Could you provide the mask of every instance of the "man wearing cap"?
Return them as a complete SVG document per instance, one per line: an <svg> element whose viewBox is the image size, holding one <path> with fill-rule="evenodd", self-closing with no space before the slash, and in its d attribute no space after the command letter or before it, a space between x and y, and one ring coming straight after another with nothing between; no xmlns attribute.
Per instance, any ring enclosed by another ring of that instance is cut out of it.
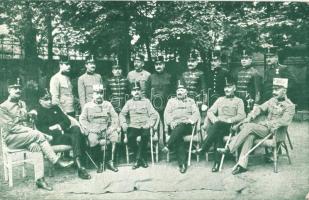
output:
<svg viewBox="0 0 309 200"><path fill-rule="evenodd" d="M125 136L124 137L124 143L128 142L129 147L134 151L135 162L132 169L136 169L140 167L146 168L148 167L146 155L147 151L147 145L151 136L150 135L150 129L152 128L157 132L157 123L159 116L148 99L142 96L141 91L141 87L139 82L135 82L132 86L132 90L131 92L132 98L126 102L119 116L120 123ZM139 142L137 142L137 138L141 138Z"/></svg>
<svg viewBox="0 0 309 200"><path fill-rule="evenodd" d="M102 79L100 74L95 73L96 68L95 61L93 58L93 56L87 56L85 63L86 71L83 75L78 78L78 92L81 109L83 109L83 108L85 104L86 103L91 101L93 97L93 90L92 92L93 85L98 84L102 84Z"/></svg>
<svg viewBox="0 0 309 200"><path fill-rule="evenodd" d="M39 92L39 106L37 110L36 128L40 131L51 136L52 136L52 140L49 142L53 145L71 145L73 149L73 155L75 163L77 167L78 176L82 179L90 179L91 177L84 168L81 163L81 159L84 152L82 152L82 136L80 128L76 125L72 125L70 120L68 116L60 109L58 105L53 105L51 101L51 96L47 89Z"/></svg>
<svg viewBox="0 0 309 200"><path fill-rule="evenodd" d="M197 69L198 61L198 55L194 52L192 53L191 53L189 58L187 62L188 71L185 71L182 75L180 79L185 85L187 90L188 96L189 97L193 99L196 99L198 95L205 94L203 95L207 95L205 91L206 89L206 84L204 74L202 71Z"/></svg>
<svg viewBox="0 0 309 200"><path fill-rule="evenodd" d="M129 93L129 82L127 78L122 75L122 71L121 67L117 64L112 65L112 77L107 80L107 98L109 99L113 106L116 112L119 113L123 107L128 97Z"/></svg>
<svg viewBox="0 0 309 200"><path fill-rule="evenodd" d="M261 81L261 77L256 69L251 65L252 63L252 55L247 53L244 49L243 52L241 59L241 63L242 67L238 73L237 74L237 78L236 95L242 99L244 101L245 105L245 109L247 113L253 108L253 103L255 104L259 104L261 95L260 93Z"/></svg>
<svg viewBox="0 0 309 200"><path fill-rule="evenodd" d="M69 76L71 68L69 61L67 56L61 56L59 63L59 72L52 76L50 82L50 91L52 98L52 103L57 105L67 114L75 118L74 99L72 87L72 84Z"/></svg>
<svg viewBox="0 0 309 200"><path fill-rule="evenodd" d="M292 73L286 65L283 65L279 64L278 53L276 48L274 47L272 48L268 47L267 49L267 53L265 54L266 58L266 63L267 67L264 74L263 89L263 93L262 98L263 96L263 102L267 101L268 100L272 97L272 87L273 79L276 78L286 78L289 80L288 91L287 95L291 98L294 91L293 90L295 86L296 80L294 73Z"/></svg>
<svg viewBox="0 0 309 200"><path fill-rule="evenodd" d="M217 98L221 96L224 96L224 91L225 79L228 75L229 74L227 70L222 68L221 63L220 55L217 51L212 54L211 68L207 71L206 76L206 80L209 93L208 102L210 106L214 103Z"/></svg>
<svg viewBox="0 0 309 200"><path fill-rule="evenodd" d="M143 96L149 98L150 96L149 79L151 74L147 71L143 69L145 63L144 59L146 58L143 55L139 54L134 60L134 67L135 69L129 72L127 76L127 78L131 84L134 84L136 82L140 82L141 89L142 93Z"/></svg>
<svg viewBox="0 0 309 200"><path fill-rule="evenodd" d="M104 169L104 164L106 161L107 168L115 172L119 171L118 170L114 163L116 142L117 143L119 139L118 135L120 131L119 125L118 116L110 102L104 100L103 85L99 84L93 86L93 100L85 104L80 116L79 120L82 127L83 127L88 138L88 142L92 152L95 154L99 152L97 159L96 159L99 163L97 173L102 173Z"/></svg>
<svg viewBox="0 0 309 200"><path fill-rule="evenodd" d="M172 78L170 74L166 72L165 67L164 58L163 56L159 56L155 58L155 70L156 72L150 76L151 94L151 100L153 105L155 109L159 112L161 119L163 119L163 113L168 99L171 94L172 94L173 88Z"/></svg>
<svg viewBox="0 0 309 200"><path fill-rule="evenodd" d="M217 151L217 148L223 147L223 137L229 134L229 130L232 124L237 123L244 119L246 116L244 108L244 104L242 100L234 95L236 89L235 82L231 77L227 77L225 81L225 86L224 88L225 96L219 97L207 112L207 116L203 125L208 124L207 131L207 136L203 142L201 148L197 150L197 154L203 151L208 151L214 143L214 164L211 172L217 172L219 169L220 155ZM209 124L208 119L210 122Z"/></svg>
<svg viewBox="0 0 309 200"><path fill-rule="evenodd" d="M219 152L224 153L235 152L242 144L242 151L241 149L240 159L237 166L232 173L235 175L247 171L248 157L243 156L249 151L253 144L255 138L264 138L275 130L283 126L288 126L291 122L295 113L295 105L288 99L286 94L288 85L288 80L280 78L274 78L273 85L273 97L261 105L256 107L253 111L249 113L247 117L242 122L243 124L240 132L236 136L232 138L227 148L218 149ZM261 120L255 123L250 121L264 113L268 113L266 119L262 121Z"/></svg>
<svg viewBox="0 0 309 200"><path fill-rule="evenodd" d="M170 135L167 139L167 143L163 150L164 152L168 152L170 148L175 147L176 149L177 156L179 167L180 173L185 173L187 168L186 163L186 154L185 143L183 137L191 133L193 125L200 120L200 115L199 110L195 102L192 98L187 97L187 90L179 80L178 85L176 92L176 97L169 99L166 106L164 113L164 118L166 126L165 131L166 135L169 135L168 128L172 129Z"/></svg>
<svg viewBox="0 0 309 200"><path fill-rule="evenodd" d="M16 80L10 81L8 88L9 95L7 100L3 102L0 106L0 124L3 129L2 136L5 142L9 148L14 149L22 149L26 148L32 151L41 151L47 158L50 162L59 166L64 167L70 166L74 162L69 162L61 160L59 156L56 155L45 136L42 132L30 128L29 118L37 113L32 111L28 112L26 106L25 102L21 100L21 86L19 82L20 78L17 78L17 83ZM42 156L39 156L37 162L40 166L39 172L41 173L37 175L36 186L40 188L48 190L53 190L45 181L44 176L44 161Z"/></svg>

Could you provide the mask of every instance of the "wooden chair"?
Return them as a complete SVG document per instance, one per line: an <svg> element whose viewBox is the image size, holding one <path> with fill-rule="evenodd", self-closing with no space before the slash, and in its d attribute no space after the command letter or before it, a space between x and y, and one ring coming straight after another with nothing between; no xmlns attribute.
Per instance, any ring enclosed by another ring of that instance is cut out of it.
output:
<svg viewBox="0 0 309 200"><path fill-rule="evenodd" d="M255 149L259 147L270 148L272 149L274 162L274 172L277 173L278 171L278 157L281 156L287 156L289 163L290 164L291 164L291 160L287 146L286 142L285 141L288 136L288 128L287 126L283 126L270 133L269 135L262 139L257 139L254 141L254 145L243 157L238 159L242 159L250 155ZM280 153L282 146L286 152L286 154L284 155L279 154L279 151ZM234 166L234 170L235 169L238 163Z"/></svg>
<svg viewBox="0 0 309 200"><path fill-rule="evenodd" d="M3 128L0 128L1 145L2 149L3 160L4 174L4 178L6 182L7 180L9 184L9 188L13 186L13 167L16 166L22 166L22 177L26 177L26 164L28 163L34 166L34 180L36 180L41 177L38 177L38 171L40 170L44 170L44 163L43 156L42 152L30 152L29 150L25 149L12 149L8 148L4 140L3 135Z"/></svg>

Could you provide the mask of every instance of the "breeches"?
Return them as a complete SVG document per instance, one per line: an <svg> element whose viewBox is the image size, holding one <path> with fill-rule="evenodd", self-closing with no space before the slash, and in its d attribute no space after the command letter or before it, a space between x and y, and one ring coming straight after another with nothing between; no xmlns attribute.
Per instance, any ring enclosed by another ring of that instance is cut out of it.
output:
<svg viewBox="0 0 309 200"><path fill-rule="evenodd" d="M88 140L90 148L91 147L93 147L99 144L102 146L103 145L106 143L110 142L113 143L117 143L119 140L118 132L116 131L107 131L103 133L94 134L92 133L88 135Z"/></svg>
<svg viewBox="0 0 309 200"><path fill-rule="evenodd" d="M150 129L136 128L129 127L127 132L128 142L129 147L134 151L136 161L142 159L147 160L146 156L147 150L147 145L150 139ZM141 138L139 142L137 142L137 138L139 137Z"/></svg>

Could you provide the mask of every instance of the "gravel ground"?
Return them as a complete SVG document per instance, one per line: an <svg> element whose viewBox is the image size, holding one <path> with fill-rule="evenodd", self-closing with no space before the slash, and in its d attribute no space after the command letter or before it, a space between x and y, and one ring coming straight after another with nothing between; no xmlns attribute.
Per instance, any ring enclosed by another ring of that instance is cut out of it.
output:
<svg viewBox="0 0 309 200"><path fill-rule="evenodd" d="M3 163L0 162L1 167L0 174L1 179L0 190L0 199L97 199L245 199L280 199L303 200L309 191L309 122L293 122L289 129L290 136L294 146L294 150L290 152L292 159L292 165L289 165L287 159L283 157L279 159L279 173L273 173L273 164L265 164L261 156L254 156L250 157L249 166L249 172L236 176L231 176L231 169L234 163L231 159L225 162L223 171L219 174L214 174L210 172L212 166L212 162L206 162L204 158L198 163L194 161L186 174L183 175L178 172L176 162L166 163L164 160L157 164L146 169L131 170L130 166L122 166L117 174L107 171L102 174L97 175L94 169L90 170L93 179L88 181L78 179L73 168L57 170L55 177L46 177L46 180L54 187L54 191L50 192L37 189L34 185L32 167L28 167L29 172L27 177L23 179L20 175L20 170L18 167L14 169L14 188L9 188L7 183L3 182ZM156 191L150 189L138 190L134 190L110 193L102 193L98 188L107 182L111 183L119 178L131 180L132 178L141 179L144 177L160 180L168 180L164 184L173 185L176 190ZM186 186L178 184L183 179L190 183ZM213 187L209 187L212 182L218 184ZM204 181L200 181L202 177L206 177ZM217 176L219 181L213 181ZM204 187L206 181L208 185ZM178 185L181 190L177 190Z"/></svg>

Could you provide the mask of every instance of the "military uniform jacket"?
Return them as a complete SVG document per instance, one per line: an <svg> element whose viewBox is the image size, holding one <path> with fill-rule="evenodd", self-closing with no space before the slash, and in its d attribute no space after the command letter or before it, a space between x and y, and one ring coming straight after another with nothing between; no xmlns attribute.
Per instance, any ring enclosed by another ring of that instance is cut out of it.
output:
<svg viewBox="0 0 309 200"><path fill-rule="evenodd" d="M190 70L183 73L181 77L181 82L182 80L185 84L188 91L188 96L192 98L194 98L198 95L201 94L201 91L206 89L206 83L204 73L200 70L194 69L196 70Z"/></svg>
<svg viewBox="0 0 309 200"><path fill-rule="evenodd" d="M271 130L271 128L276 129L283 126L288 126L291 122L295 113L295 105L286 97L284 101L279 101L275 98L272 98L256 108L249 115L253 118L255 118L262 113L267 113L267 117L266 120L258 122L258 123L267 127Z"/></svg>
<svg viewBox="0 0 309 200"><path fill-rule="evenodd" d="M210 95L215 94L220 95L218 96L222 96L226 95L224 93L225 79L228 75L228 71L219 67L213 70L209 70L206 74L206 78L208 89L210 89Z"/></svg>
<svg viewBox="0 0 309 200"><path fill-rule="evenodd" d="M225 97L219 97L207 112L207 117L212 121L214 121L217 117L221 117L225 119L230 119L231 123L235 123L239 122L245 118L246 114L244 109L244 105L243 101L239 98L234 96L234 97L229 98L224 96Z"/></svg>
<svg viewBox="0 0 309 200"><path fill-rule="evenodd" d="M167 100L171 94L173 90L173 86L172 79L170 74L166 72L162 72L164 73L157 73L153 74L150 76L151 94L151 99L152 103L156 110L161 111L163 111L167 102Z"/></svg>
<svg viewBox="0 0 309 200"><path fill-rule="evenodd" d="M7 100L3 102L0 106L0 126L4 129L2 137L5 138L9 134L18 134L29 131L29 128L25 129L24 127L29 127L30 125L28 122L28 118L26 105L25 102L20 100L16 102L13 102L8 99Z"/></svg>
<svg viewBox="0 0 309 200"><path fill-rule="evenodd" d="M134 100L132 97L132 99L128 100L120 113L119 117L120 123L122 127L143 128L155 127L158 118L158 114L153 107L150 101L146 98L142 98L138 100ZM128 116L128 120L127 122L127 118Z"/></svg>
<svg viewBox="0 0 309 200"><path fill-rule="evenodd" d="M145 97L149 97L150 96L149 79L151 74L148 71L144 70L143 70L139 72L135 71L137 70L133 70L128 73L127 78L130 83L134 83L136 80L136 82L140 82L142 93Z"/></svg>
<svg viewBox="0 0 309 200"><path fill-rule="evenodd" d="M289 70L287 66L278 64L279 65L273 66L271 66L265 73L265 75L263 85L263 100L265 101L269 100L272 96L273 78L287 78L288 80L288 94L294 86L296 82L296 78L294 74L291 72Z"/></svg>
<svg viewBox="0 0 309 200"><path fill-rule="evenodd" d="M61 127L63 131L67 130L70 128L71 124L71 122L67 115L62 111L58 105L54 105L53 107L49 108L45 108L41 106L37 109L37 114L38 112L36 123L36 128L40 131L47 134L52 134L52 131L49 130L49 127L54 125L59 124Z"/></svg>
<svg viewBox="0 0 309 200"><path fill-rule="evenodd" d="M117 113L118 112L119 113L123 107L126 101L126 97L129 93L129 84L128 79L122 76L120 77L113 77L108 79L107 82L107 98L109 99L113 106Z"/></svg>
<svg viewBox="0 0 309 200"><path fill-rule="evenodd" d="M93 85L98 84L102 84L102 80L101 75L95 73L93 74L88 74L86 71L86 73L79 77L78 80L78 91L81 108L83 108L85 104L86 103L91 101L93 97Z"/></svg>
<svg viewBox="0 0 309 200"><path fill-rule="evenodd" d="M236 92L239 97L243 99L246 99L246 94L250 94L250 98L254 99L256 103L258 103L260 99L260 85L261 87L260 77L261 77L256 69L252 67L246 68L243 67L238 73L237 76L237 81Z"/></svg>
<svg viewBox="0 0 309 200"><path fill-rule="evenodd" d="M187 123L189 119L190 120L194 122L197 122L200 118L200 114L198 108L193 99L188 97L183 100L180 100L175 97L169 100L166 106L164 113L164 118L165 124L169 126L172 122L174 122L178 124L181 123Z"/></svg>
<svg viewBox="0 0 309 200"><path fill-rule="evenodd" d="M103 131L107 130L107 128L111 127L116 130L118 126L119 128L119 123L118 116L113 107L111 103L107 101L103 101L100 105L92 101L87 103L86 103L83 109L79 119L81 125L88 134L91 133L99 133Z"/></svg>
<svg viewBox="0 0 309 200"><path fill-rule="evenodd" d="M59 72L52 76L52 77L50 81L50 94L51 92L52 100L53 104L59 105L63 111L67 113L74 112L74 100L72 84L69 77L64 75Z"/></svg>

